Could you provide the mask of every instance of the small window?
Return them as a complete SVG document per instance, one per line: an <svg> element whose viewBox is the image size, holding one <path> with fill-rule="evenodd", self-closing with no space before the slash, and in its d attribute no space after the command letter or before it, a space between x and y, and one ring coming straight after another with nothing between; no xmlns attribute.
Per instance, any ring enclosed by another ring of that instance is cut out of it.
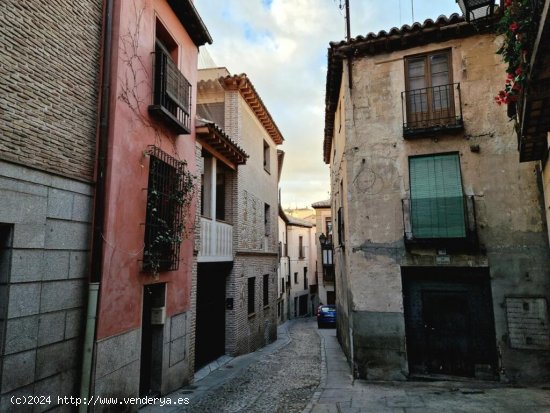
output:
<svg viewBox="0 0 550 413"><path fill-rule="evenodd" d="M263 305L265 306L269 305L269 274L264 274L263 277Z"/></svg>
<svg viewBox="0 0 550 413"><path fill-rule="evenodd" d="M263 141L263 163L264 169L266 172L270 172L270 149L269 144L265 141Z"/></svg>
<svg viewBox="0 0 550 413"><path fill-rule="evenodd" d="M308 288L308 284L307 273L308 269L309 268L305 267L303 269L303 277L304 289L306 289Z"/></svg>
<svg viewBox="0 0 550 413"><path fill-rule="evenodd" d="M344 245L345 241L345 234L344 229L345 231L344 222L343 209L344 208L340 207L337 212L337 217L338 223L337 221L338 227L338 241L339 245Z"/></svg>
<svg viewBox="0 0 550 413"><path fill-rule="evenodd" d="M254 313L255 311L255 277L250 277L252 278L248 278L248 313L249 315Z"/></svg>
<svg viewBox="0 0 550 413"><path fill-rule="evenodd" d="M266 237L270 235L270 205L266 204L264 204L264 221L265 235Z"/></svg>
<svg viewBox="0 0 550 413"><path fill-rule="evenodd" d="M303 236L299 236L299 248L298 255L299 259L301 259L305 258L304 251L303 240Z"/></svg>
<svg viewBox="0 0 550 413"><path fill-rule="evenodd" d="M328 218L325 218L326 235L329 240L332 240L332 221L330 217L326 217Z"/></svg>
<svg viewBox="0 0 550 413"><path fill-rule="evenodd" d="M298 284L298 272L294 272L294 284Z"/></svg>

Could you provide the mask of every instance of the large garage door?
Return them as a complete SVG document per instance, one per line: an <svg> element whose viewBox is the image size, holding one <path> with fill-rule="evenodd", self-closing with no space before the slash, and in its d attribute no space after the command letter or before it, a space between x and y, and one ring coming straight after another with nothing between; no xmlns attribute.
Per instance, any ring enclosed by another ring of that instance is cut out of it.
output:
<svg viewBox="0 0 550 413"><path fill-rule="evenodd" d="M197 284L197 310L195 348L195 370L199 369L210 362L225 354L225 300L226 296L225 291L226 277L229 273L231 267L224 263L222 264L201 263L198 265Z"/></svg>
<svg viewBox="0 0 550 413"><path fill-rule="evenodd" d="M404 305L407 340L407 350L410 374L444 375L485 378L491 378L496 373L497 363L492 300L488 271L484 269L434 268L402 268L403 280Z"/></svg>

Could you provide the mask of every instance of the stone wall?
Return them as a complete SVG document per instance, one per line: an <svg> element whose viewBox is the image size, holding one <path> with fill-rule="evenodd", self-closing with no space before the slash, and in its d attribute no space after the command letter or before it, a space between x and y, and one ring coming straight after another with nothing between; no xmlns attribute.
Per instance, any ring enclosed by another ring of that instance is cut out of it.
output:
<svg viewBox="0 0 550 413"><path fill-rule="evenodd" d="M14 407L9 404L9 395L51 395L57 402L57 396L70 396L76 393L80 377L81 341L85 316L89 239L92 205L92 187L83 183L0 161L0 231L4 234L0 256L0 342L5 344L0 350L1 389L3 404L0 411L11 411Z"/></svg>

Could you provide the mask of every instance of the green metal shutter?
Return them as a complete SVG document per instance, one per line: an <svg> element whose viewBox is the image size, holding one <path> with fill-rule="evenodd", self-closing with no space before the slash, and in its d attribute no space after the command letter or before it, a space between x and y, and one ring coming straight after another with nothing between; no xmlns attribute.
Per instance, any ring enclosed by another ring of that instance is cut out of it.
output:
<svg viewBox="0 0 550 413"><path fill-rule="evenodd" d="M437 155L413 157L409 158L411 198L411 216L413 236L417 238L464 238L466 235L463 193L461 181L459 158L458 154Z"/></svg>

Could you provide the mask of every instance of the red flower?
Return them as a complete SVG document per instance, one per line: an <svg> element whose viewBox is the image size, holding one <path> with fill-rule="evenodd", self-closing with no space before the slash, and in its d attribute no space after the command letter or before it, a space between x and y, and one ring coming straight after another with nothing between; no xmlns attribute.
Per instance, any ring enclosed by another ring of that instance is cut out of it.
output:
<svg viewBox="0 0 550 413"><path fill-rule="evenodd" d="M505 5L506 7L510 7L512 4L512 0L505 0Z"/></svg>
<svg viewBox="0 0 550 413"><path fill-rule="evenodd" d="M510 80L514 78L515 77L513 73L508 73L507 76L507 80Z"/></svg>
<svg viewBox="0 0 550 413"><path fill-rule="evenodd" d="M515 71L515 75L518 76L522 74L522 70L521 66L518 66L516 70Z"/></svg>
<svg viewBox="0 0 550 413"><path fill-rule="evenodd" d="M510 24L509 28L514 34L519 28L519 24L517 22L513 22L515 23Z"/></svg>

